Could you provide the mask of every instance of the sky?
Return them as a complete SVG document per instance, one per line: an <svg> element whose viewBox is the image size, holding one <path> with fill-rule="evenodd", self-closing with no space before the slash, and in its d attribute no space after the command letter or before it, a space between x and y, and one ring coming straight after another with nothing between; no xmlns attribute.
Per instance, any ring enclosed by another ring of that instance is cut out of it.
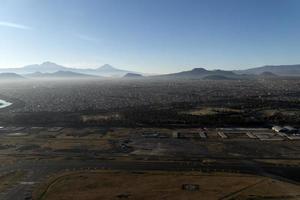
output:
<svg viewBox="0 0 300 200"><path fill-rule="evenodd" d="M134 71L156 73L166 73L187 70L197 67L204 67L208 69L243 69L273 64L300 64L300 0L294 0L0 0L0 68L19 67L26 65L50 61L70 67L95 68L107 63L117 67Z"/></svg>

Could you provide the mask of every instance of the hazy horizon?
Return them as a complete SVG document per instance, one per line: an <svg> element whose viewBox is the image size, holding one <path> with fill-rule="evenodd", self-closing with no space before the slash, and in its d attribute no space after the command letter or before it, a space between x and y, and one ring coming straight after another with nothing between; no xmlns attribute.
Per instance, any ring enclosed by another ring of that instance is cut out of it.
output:
<svg viewBox="0 0 300 200"><path fill-rule="evenodd" d="M266 64L268 65L255 66L251 66L243 68L237 68L239 69L233 68L225 68L225 69L221 67L219 68L212 68L205 66L186 66L183 70L179 71L173 71L158 73L160 72L150 71L145 72L143 71L131 71L133 72L149 74L162 74L175 73L179 72L192 70L195 68L203 68L209 70L225 70L229 71L240 70L250 69L258 67L269 66L274 66L287 65L285 64ZM21 66L13 67L1 68L0 66L0 69L19 69L32 65L40 65L47 62L59 65L63 67L69 68L72 69L95 69L108 65L114 68L122 70L129 70L131 68L127 66L115 66L108 63L103 64L98 66L71 66L65 65L58 63L50 61L45 61L41 63L36 63L28 64ZM296 63L292 64L287 64L290 65L300 65L300 64Z"/></svg>
<svg viewBox="0 0 300 200"><path fill-rule="evenodd" d="M244 69L266 65L299 64L300 43L298 37L300 33L299 18L300 1L294 0L283 0L244 1L232 0L226 1L191 0L187 1L173 0L158 1L134 0L123 1L117 0L86 1L82 0L70 1L47 0L43 1L33 0L4 0L0 4L0 68L17 68L32 64L39 64L46 61L50 61L64 66L78 68L95 68L107 63L118 68L145 73L168 73L188 70L198 67L227 70Z"/></svg>

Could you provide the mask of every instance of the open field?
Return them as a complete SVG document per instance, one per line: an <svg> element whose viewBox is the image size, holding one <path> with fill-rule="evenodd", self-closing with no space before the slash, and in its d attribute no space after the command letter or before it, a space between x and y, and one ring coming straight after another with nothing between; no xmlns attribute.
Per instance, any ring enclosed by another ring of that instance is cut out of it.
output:
<svg viewBox="0 0 300 200"><path fill-rule="evenodd" d="M289 160L273 159L261 159L263 160L257 159L258 162L270 163L271 164L286 165L291 165L300 166L300 159L296 160Z"/></svg>
<svg viewBox="0 0 300 200"><path fill-rule="evenodd" d="M226 199L300 199L300 186L278 181L263 177L239 174L221 173L188 173L144 172L140 173L128 172L116 172L94 171L92 172L87 172L65 173L53 178L47 183L37 190L33 199L46 200L71 199L86 199L84 200L94 199L111 200L116 199L151 200L155 199L158 200L169 199L180 200L185 199L190 200L207 199L205 200ZM191 188L183 188L183 184L189 184Z"/></svg>
<svg viewBox="0 0 300 200"><path fill-rule="evenodd" d="M224 108L220 108L214 107L216 108L210 107L205 107L203 108L196 108L192 110L183 112L182 114L187 114L199 116L212 115L219 114L217 113L226 114L241 113L241 110L236 109Z"/></svg>
<svg viewBox="0 0 300 200"><path fill-rule="evenodd" d="M6 189L11 187L19 183L20 182L25 174L23 171L12 171L14 172L9 172L5 174L0 175L0 192L2 192L6 190Z"/></svg>

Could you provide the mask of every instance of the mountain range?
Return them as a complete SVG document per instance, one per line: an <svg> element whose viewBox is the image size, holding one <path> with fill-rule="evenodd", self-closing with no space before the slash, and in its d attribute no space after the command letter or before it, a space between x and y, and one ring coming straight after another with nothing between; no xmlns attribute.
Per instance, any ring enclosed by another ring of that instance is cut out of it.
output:
<svg viewBox="0 0 300 200"><path fill-rule="evenodd" d="M10 68L0 69L0 73L7 73L7 72L20 74L21 75L26 75L35 73L39 72L40 73L54 73L59 71L63 72L70 72L83 74L96 76L113 77L121 77L128 73L137 73L131 71L119 69L107 64L104 65L94 69L90 68L73 68L67 67L51 62L45 62L41 64L37 64L29 65L19 68Z"/></svg>
<svg viewBox="0 0 300 200"><path fill-rule="evenodd" d="M9 80L13 79L16 80L20 80L24 79L24 77L15 73L0 73L0 80Z"/></svg>
<svg viewBox="0 0 300 200"><path fill-rule="evenodd" d="M0 69L0 79L21 78L83 78L118 77L132 78L133 77L143 77L147 75L145 74L117 68L107 64L94 69L90 68L73 68L67 67L50 62L45 62L41 64L28 65L20 68L12 68ZM191 70L174 73L159 75L152 75L147 77L156 78L190 78L195 79L218 80L244 79L263 78L273 78L277 76L300 76L300 64L296 65L271 65L253 68L251 68L244 70L208 70L204 68L195 68Z"/></svg>
<svg viewBox="0 0 300 200"><path fill-rule="evenodd" d="M99 78L99 76L90 75L86 74L78 73L70 71L60 71L62 70L51 73L46 73L36 72L31 74L23 75L27 78L34 78L38 79L43 78L59 78L57 79L66 78Z"/></svg>
<svg viewBox="0 0 300 200"><path fill-rule="evenodd" d="M244 70L235 70L234 72L238 74L252 74L257 75L261 74L265 72L270 72L276 75L283 76L300 76L300 64L295 64L297 65L268 65L260 67L252 68Z"/></svg>
<svg viewBox="0 0 300 200"><path fill-rule="evenodd" d="M195 68L189 71L186 71L175 73L163 75L161 75L161 77L165 77L170 78L174 77L179 78L203 78L209 76L215 75L222 76L230 78L234 78L238 75L231 71L219 70L207 70L203 68Z"/></svg>
<svg viewBox="0 0 300 200"><path fill-rule="evenodd" d="M295 65L271 65L253 68L251 68L244 70L208 70L204 68L195 68L191 70L168 74L163 75L159 75L156 77L173 78L191 78L195 79L218 80L228 80L232 79L233 80L261 78L274 78L278 76L287 76L300 77L300 64Z"/></svg>
<svg viewBox="0 0 300 200"><path fill-rule="evenodd" d="M143 78L144 76L140 74L134 73L128 73L122 77L127 78Z"/></svg>

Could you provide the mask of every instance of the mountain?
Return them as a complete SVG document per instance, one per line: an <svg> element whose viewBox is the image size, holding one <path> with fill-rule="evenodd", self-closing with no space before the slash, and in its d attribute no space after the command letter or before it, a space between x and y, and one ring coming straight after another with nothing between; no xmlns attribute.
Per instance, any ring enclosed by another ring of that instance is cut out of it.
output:
<svg viewBox="0 0 300 200"><path fill-rule="evenodd" d="M119 69L112 66L108 64L106 64L100 67L95 70L97 74L101 74L102 76L106 76L121 77L127 74L128 73L135 73L127 70L125 70Z"/></svg>
<svg viewBox="0 0 300 200"><path fill-rule="evenodd" d="M140 78L145 77L143 75L135 73L128 73L122 77L127 78Z"/></svg>
<svg viewBox="0 0 300 200"><path fill-rule="evenodd" d="M27 77L32 78L40 79L41 78L52 78L57 79L64 78L62 79L71 78L100 78L97 76L90 75L78 73L70 71L56 71L58 72L50 73L45 73L37 72L30 74L26 75Z"/></svg>
<svg viewBox="0 0 300 200"><path fill-rule="evenodd" d="M69 68L50 62L45 62L41 64L37 64L29 65L19 68L10 68L0 69L0 72L4 73L8 72L11 73L24 74L28 74L37 72L48 73L52 73L61 70L66 70Z"/></svg>
<svg viewBox="0 0 300 200"><path fill-rule="evenodd" d="M180 72L178 73L169 74L156 76L156 77L171 78L188 78L201 79L208 76L222 76L225 78L235 78L239 76L231 71L217 70L207 70L203 68L194 68L193 70Z"/></svg>
<svg viewBox="0 0 300 200"><path fill-rule="evenodd" d="M104 64L104 65L98 68L97 67L97 71L103 71L107 72L118 71L124 71L116 68L115 68L112 66L108 64Z"/></svg>
<svg viewBox="0 0 300 200"><path fill-rule="evenodd" d="M66 71L83 74L100 76L113 77L121 77L128 73L136 73L131 71L119 69L112 66L108 64L106 64L95 69L89 68L73 68L67 67L51 62L45 62L41 64L37 64L29 65L19 68L12 68L0 69L0 73L2 72L6 72L22 74L23 75L28 74L32 74L37 72L44 73L53 73L59 71Z"/></svg>
<svg viewBox="0 0 300 200"><path fill-rule="evenodd" d="M238 70L234 71L235 73L240 74L253 74L257 75L261 74L265 72L269 72L280 76L300 76L300 64L295 64L297 65L269 65L260 67L252 68L244 70Z"/></svg>
<svg viewBox="0 0 300 200"><path fill-rule="evenodd" d="M41 64L37 64L25 66L24 65L23 70L24 70L28 72L32 72L32 73L36 72L51 73L58 71L61 71L68 70L68 68L60 65L55 64L57 63L47 62L45 62Z"/></svg>
<svg viewBox="0 0 300 200"><path fill-rule="evenodd" d="M87 68L74 68L70 70L69 68L69 70L74 72L86 74L93 75L108 77L122 77L126 74L128 73L132 73L131 71L120 69L114 67L108 64L103 65L95 69Z"/></svg>
<svg viewBox="0 0 300 200"><path fill-rule="evenodd" d="M19 75L15 73L0 73L0 80L13 80L17 79L22 80L20 79L25 79L24 77Z"/></svg>

